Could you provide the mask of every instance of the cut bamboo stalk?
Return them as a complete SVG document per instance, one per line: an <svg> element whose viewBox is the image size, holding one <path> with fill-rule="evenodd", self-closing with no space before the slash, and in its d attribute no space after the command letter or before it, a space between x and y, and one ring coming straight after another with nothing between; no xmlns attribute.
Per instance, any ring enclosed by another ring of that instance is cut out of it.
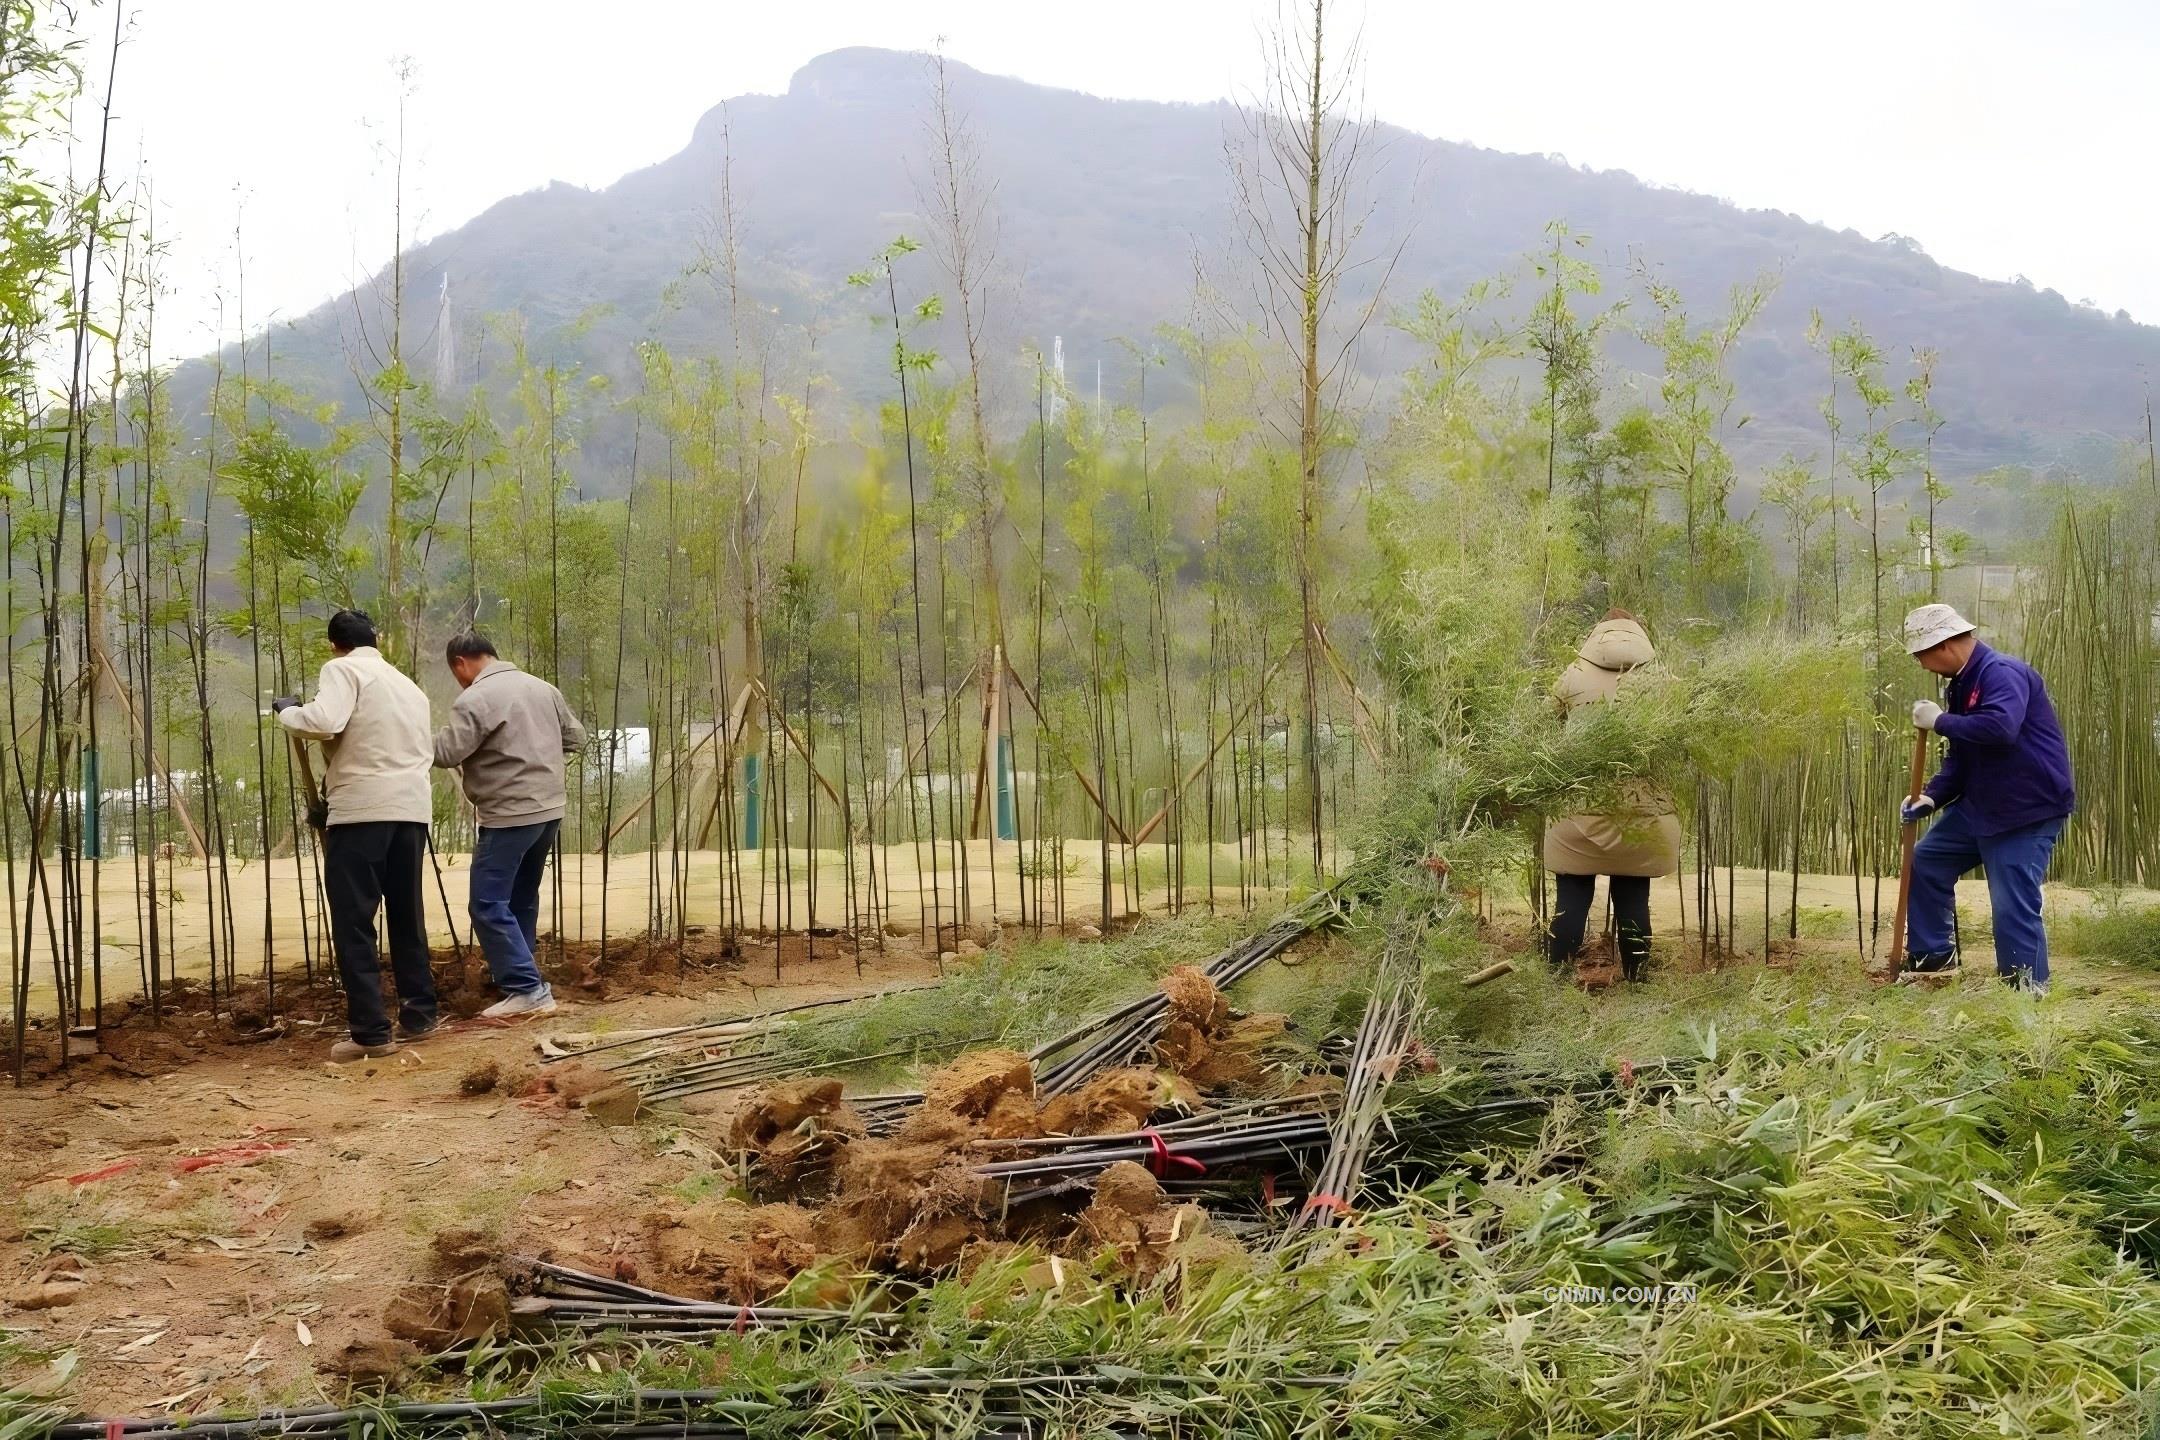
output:
<svg viewBox="0 0 2160 1440"><path fill-rule="evenodd" d="M1888 963L1889 973L1894 977L1902 970L1906 951L1906 927L1913 877L1913 868L1918 826L1915 820L1903 824L1901 869L1894 910L1893 934ZM1928 732L1916 727L1909 778L1908 801L1918 801L1924 787Z"/></svg>

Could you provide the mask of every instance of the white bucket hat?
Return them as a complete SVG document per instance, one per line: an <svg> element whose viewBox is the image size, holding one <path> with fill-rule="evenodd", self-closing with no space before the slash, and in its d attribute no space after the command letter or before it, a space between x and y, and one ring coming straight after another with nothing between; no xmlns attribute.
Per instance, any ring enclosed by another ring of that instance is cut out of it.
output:
<svg viewBox="0 0 2160 1440"><path fill-rule="evenodd" d="M1975 627L1949 605L1937 603L1920 606L1909 613L1904 622L1904 638L1909 653L1916 655L1946 640L1971 632Z"/></svg>

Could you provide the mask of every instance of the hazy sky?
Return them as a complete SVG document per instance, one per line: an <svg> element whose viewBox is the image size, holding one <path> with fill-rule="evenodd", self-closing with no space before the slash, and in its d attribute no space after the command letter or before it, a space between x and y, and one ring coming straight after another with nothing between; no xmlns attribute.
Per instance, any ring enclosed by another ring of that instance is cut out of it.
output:
<svg viewBox="0 0 2160 1440"><path fill-rule="evenodd" d="M235 213L243 215L248 325L296 317L386 259L391 236L384 152L397 100L392 57L411 55L419 83L408 113L409 212L422 236L456 226L502 196L559 179L595 187L680 149L707 108L741 92L778 92L811 56L852 44L924 49L942 35L951 56L977 68L1110 96L1205 100L1248 90L1273 0L1099 0L1074 8L985 0L823 0L789 4L678 0L368 0L127 0L131 34L121 51L114 150L124 173L147 161L172 291L160 310L161 352L207 349L218 317L213 292L235 290ZM2139 0L1815 0L1810 5L1682 0L1549 0L1539 5L1370 0L1344 9L1363 29L1369 111L1418 132L1506 150L1540 152L1867 233L1908 233L1944 263L1999 279L2021 273L2064 294L2160 321L2160 277L2150 259L2156 203L2146 155L2160 110L2150 79L2160 58L2160 6Z"/></svg>

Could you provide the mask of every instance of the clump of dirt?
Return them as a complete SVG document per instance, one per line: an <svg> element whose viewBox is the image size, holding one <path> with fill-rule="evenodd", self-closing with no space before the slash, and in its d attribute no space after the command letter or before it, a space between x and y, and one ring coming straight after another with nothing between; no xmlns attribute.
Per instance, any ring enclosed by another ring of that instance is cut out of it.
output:
<svg viewBox="0 0 2160 1440"><path fill-rule="evenodd" d="M1115 1134L1139 1130L1174 1098L1168 1093L1173 1087L1157 1071L1133 1067L1104 1071L1073 1092L1052 1098L1040 1111L1041 1133L1085 1136Z"/></svg>
<svg viewBox="0 0 2160 1440"><path fill-rule="evenodd" d="M966 1053L932 1075L925 1084L925 1104L968 1119L985 1119L1006 1097L1017 1095L1032 1107L1035 1091L1032 1063L1027 1056L1014 1050L992 1049Z"/></svg>
<svg viewBox="0 0 2160 1440"><path fill-rule="evenodd" d="M411 1342L393 1337L369 1338L354 1337L319 1361L318 1368L324 1373L342 1378L355 1386L394 1388L423 1353Z"/></svg>
<svg viewBox="0 0 2160 1440"><path fill-rule="evenodd" d="M584 1062L572 1060L551 1067L527 1081L520 1081L515 1088L504 1086L508 1092L523 1098L553 1093L569 1108L582 1109L606 1125L628 1125L647 1113L648 1107L641 1093Z"/></svg>
<svg viewBox="0 0 2160 1440"><path fill-rule="evenodd" d="M1269 1078L1262 1051L1284 1030L1286 1018L1278 1015L1236 1016L1211 980L1194 966L1178 966L1165 976L1160 986L1168 1002L1168 1019L1155 1051L1159 1061L1204 1091L1249 1091L1263 1087Z"/></svg>
<svg viewBox="0 0 2160 1440"><path fill-rule="evenodd" d="M303 1228L303 1237L311 1243L322 1244L362 1232L373 1224L372 1216L357 1212L322 1215L308 1220Z"/></svg>
<svg viewBox="0 0 2160 1440"><path fill-rule="evenodd" d="M501 1254L491 1238L479 1230L461 1227L439 1231L430 1244L438 1279L405 1283L394 1292L384 1314L384 1326L392 1337L433 1352L509 1329L509 1298Z"/></svg>
<svg viewBox="0 0 2160 1440"><path fill-rule="evenodd" d="M1609 935L1600 935L1590 939L1577 953L1572 980L1578 987L1590 991L1600 991L1619 983L1622 978L1622 971L1614 941Z"/></svg>
<svg viewBox="0 0 2160 1440"><path fill-rule="evenodd" d="M27 1311L57 1308L71 1305L87 1291L89 1278L79 1257L68 1253L55 1257L40 1268L29 1284L8 1297L16 1308Z"/></svg>
<svg viewBox="0 0 2160 1440"><path fill-rule="evenodd" d="M976 1175L980 1141L1058 1135L1103 1135L1141 1130L1163 1110L1199 1108L1200 1085L1261 1084L1267 1077L1258 1052L1284 1028L1281 1016L1238 1017L1201 972L1184 966L1164 983L1173 1019L1164 1047L1186 1074L1136 1067L1105 1072L1073 1093L1039 1103L1030 1059L1017 1051L998 1049L964 1054L926 1079L922 1102L890 1136L869 1137L836 1079L804 1078L771 1085L742 1101L729 1119L728 1142L749 1160L757 1189L779 1203L707 1202L676 1215L656 1214L647 1219L656 1265L680 1292L749 1303L768 1299L823 1257L921 1275L980 1263L1027 1244L1051 1253L1112 1251L1129 1274L1151 1276L1191 1250L1206 1227L1203 1210L1166 1205L1157 1179L1138 1164L1116 1165L1101 1178L1083 1214L1072 1196L1049 1194L1009 1206L1002 1183Z"/></svg>
<svg viewBox="0 0 2160 1440"><path fill-rule="evenodd" d="M459 1091L466 1096L480 1096L496 1091L502 1079L502 1066L498 1059L485 1057L474 1061L459 1077Z"/></svg>
<svg viewBox="0 0 2160 1440"><path fill-rule="evenodd" d="M1170 1023L1183 1023L1204 1034L1212 1034L1227 1022L1230 1013L1229 1006L1212 980L1198 968L1190 965L1180 965L1172 969L1158 984L1167 999Z"/></svg>
<svg viewBox="0 0 2160 1440"><path fill-rule="evenodd" d="M614 1084L584 1096L581 1107L590 1115L604 1124L612 1126L628 1125L645 1115L649 1108L641 1092L628 1084Z"/></svg>
<svg viewBox="0 0 2160 1440"><path fill-rule="evenodd" d="M678 1213L656 1212L646 1218L655 1262L667 1278L661 1289L749 1304L775 1295L819 1257L815 1220L809 1211L790 1203L750 1205L736 1199L702 1202Z"/></svg>
<svg viewBox="0 0 2160 1440"><path fill-rule="evenodd" d="M798 1190L830 1173L835 1155L852 1139L863 1134L862 1122L842 1102L843 1082L829 1078L806 1078L775 1083L753 1094L735 1111L728 1137L733 1148L750 1156L762 1184L782 1190Z"/></svg>
<svg viewBox="0 0 2160 1440"><path fill-rule="evenodd" d="M1081 1216L1074 1240L1082 1251L1114 1251L1119 1267L1142 1281L1151 1280L1173 1261L1197 1250L1203 1238L1211 1242L1206 1248L1219 1254L1222 1244L1236 1252L1235 1244L1207 1234L1208 1213L1197 1204L1169 1205L1158 1179L1145 1168L1133 1162L1119 1162L1106 1169L1096 1181L1093 1200Z"/></svg>

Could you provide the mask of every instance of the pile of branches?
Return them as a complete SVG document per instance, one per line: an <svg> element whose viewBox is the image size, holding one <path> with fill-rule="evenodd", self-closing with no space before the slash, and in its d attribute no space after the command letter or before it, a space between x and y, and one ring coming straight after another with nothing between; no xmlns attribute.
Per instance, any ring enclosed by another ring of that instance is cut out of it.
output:
<svg viewBox="0 0 2160 1440"><path fill-rule="evenodd" d="M542 1063L576 1058L609 1073L647 1103L736 1090L821 1072L856 1069L888 1059L946 1056L997 1039L987 1034L955 1038L928 1034L900 1037L902 1043L877 1053L807 1061L787 1039L792 1026L803 1023L803 1012L837 1004L873 1002L879 995L854 1001L828 1000L571 1048L559 1046ZM1047 1097L1069 1093L1105 1070L1131 1064L1147 1055L1162 1035L1169 1009L1165 995L1154 990L1035 1047L1029 1054L1036 1067L1038 1090ZM1340 922L1354 894L1346 881L1318 893L1264 929L1222 950L1199 968L1219 989L1229 987L1308 935ZM910 1091L850 1099L872 1135L890 1134L921 1106L922 1094Z"/></svg>

